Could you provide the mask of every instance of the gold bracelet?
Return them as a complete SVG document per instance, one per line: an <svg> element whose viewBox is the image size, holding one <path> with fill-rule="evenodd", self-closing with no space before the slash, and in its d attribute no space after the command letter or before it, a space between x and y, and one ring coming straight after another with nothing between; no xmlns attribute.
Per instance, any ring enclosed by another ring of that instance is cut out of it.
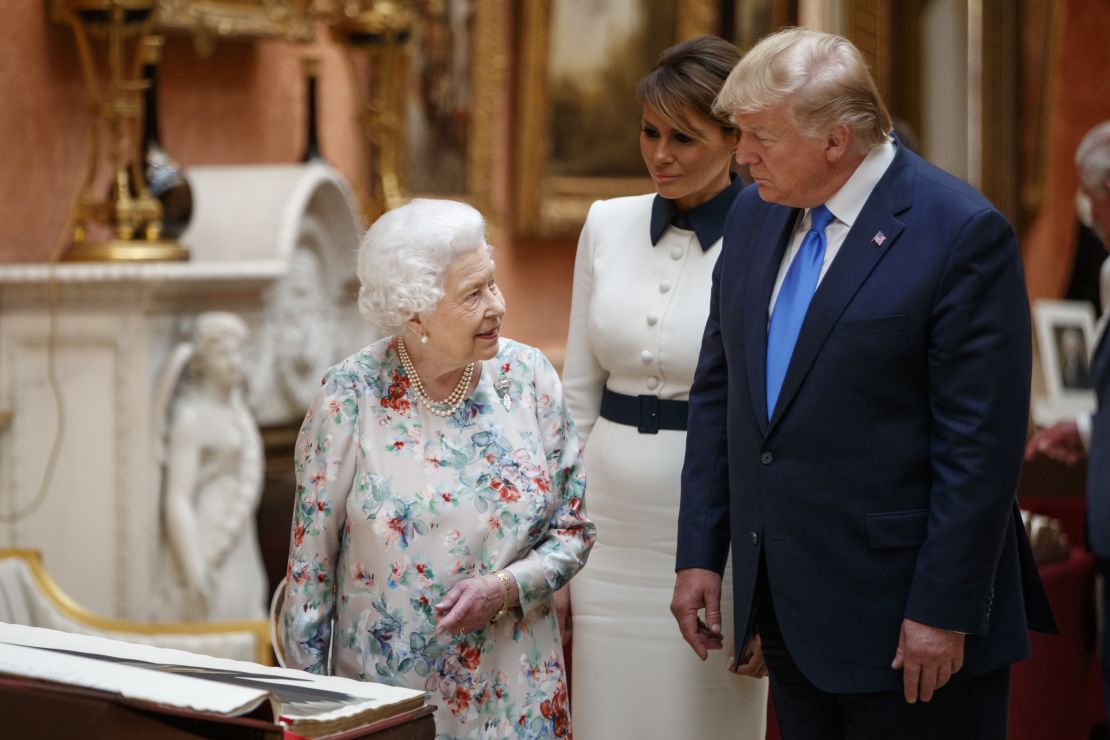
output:
<svg viewBox="0 0 1110 740"><path fill-rule="evenodd" d="M488 622L493 625L498 619L508 611L510 603L512 589L509 577L504 571L497 571L492 574L497 577L501 582L503 587L503 601L500 609Z"/></svg>

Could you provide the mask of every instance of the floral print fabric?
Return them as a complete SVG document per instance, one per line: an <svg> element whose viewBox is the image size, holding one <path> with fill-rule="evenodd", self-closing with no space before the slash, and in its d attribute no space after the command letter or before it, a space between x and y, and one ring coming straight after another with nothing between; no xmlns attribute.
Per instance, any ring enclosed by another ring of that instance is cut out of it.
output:
<svg viewBox="0 0 1110 740"><path fill-rule="evenodd" d="M483 362L478 387L457 413L447 418L436 417L415 401L390 339L370 345L330 370L302 426L296 452L297 489L283 612L286 664L320 674L327 670L330 641L332 674L428 690L436 711L438 738L543 738L568 736L570 727L561 642L550 596L583 566L594 539L594 526L586 516L583 499L585 480L578 442L555 370L537 349L502 338L496 358ZM496 623L464 636L436 634L432 607L460 580L501 570L511 571L519 586L522 604Z"/></svg>

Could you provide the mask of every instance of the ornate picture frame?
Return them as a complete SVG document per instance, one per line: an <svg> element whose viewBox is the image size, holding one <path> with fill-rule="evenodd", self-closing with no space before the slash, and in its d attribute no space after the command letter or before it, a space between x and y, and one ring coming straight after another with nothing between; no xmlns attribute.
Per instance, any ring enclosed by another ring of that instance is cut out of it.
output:
<svg viewBox="0 0 1110 740"><path fill-rule="evenodd" d="M519 49L516 116L518 135L514 160L514 225L517 233L544 235L569 234L581 229L590 203L600 198L651 192L653 184L638 161L616 166L614 175L576 173L576 163L561 159L552 112L555 82L568 71L558 67L573 58L556 34L569 32L556 18L557 5L568 0L536 0L523 3ZM660 16L668 18L673 29L659 46L658 34L646 33L622 13L635 9L635 2L610 0L590 6L593 17L626 29L629 39L641 33L644 39L654 38L658 49L630 48L636 59L651 59L673 42L703 33L716 33L721 22L718 0L683 0L655 1L639 9L641 19L657 25ZM609 141L594 142L594 151L627 149L635 145L638 127L638 112L620 105L617 114L629 116L626 130L613 131ZM650 69L646 62L647 69L630 69L629 93L634 95L636 81ZM597 79L606 77L604 69L584 70L579 77ZM605 136L584 126L577 136Z"/></svg>
<svg viewBox="0 0 1110 740"><path fill-rule="evenodd" d="M309 42L315 39L314 25L316 16L314 0L160 0L155 23L157 29L170 32L185 32L193 35L199 49L209 49L217 39L279 39L294 42Z"/></svg>
<svg viewBox="0 0 1110 740"><path fill-rule="evenodd" d="M508 0L448 0L438 5L415 3L418 32L409 43L405 86L400 169L404 197L450 197L467 201L484 213L491 213L495 130L508 74L510 56L505 25Z"/></svg>
<svg viewBox="0 0 1110 740"><path fill-rule="evenodd" d="M597 199L652 192L654 188L638 155L639 110L635 101L635 85L650 70L659 53L676 42L702 34L718 34L744 45L797 18L789 0L760 0L752 10L738 0L632 0L604 5L578 0L528 0L518 13L518 31L521 39L516 60L515 116L518 134L514 154L513 224L517 233L544 237L574 234L581 228L590 204ZM593 140L568 144L563 132ZM660 34L660 22L670 24L671 33ZM744 28L756 20L767 28ZM598 125L607 115L612 124Z"/></svg>

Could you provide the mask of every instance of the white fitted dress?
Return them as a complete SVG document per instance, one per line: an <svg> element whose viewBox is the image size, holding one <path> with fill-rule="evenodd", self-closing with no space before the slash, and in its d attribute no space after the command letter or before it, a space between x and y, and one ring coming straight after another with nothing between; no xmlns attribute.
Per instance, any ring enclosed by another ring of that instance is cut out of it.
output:
<svg viewBox="0 0 1110 740"><path fill-rule="evenodd" d="M688 400L709 306L712 272L722 244L719 238L704 252L695 232L670 225L654 247L649 236L653 194L598 201L591 208L579 242L574 275L572 307L563 378L566 396L584 448L591 516L597 527L597 540L588 564L572 582L572 712L575 740L702 738L764 739L767 682L729 673L726 668L732 645L731 573L722 579L725 647L703 664L683 640L669 609L675 579L676 529L686 432L665 429L653 435L598 417L603 387L627 395L654 394L663 399Z"/></svg>

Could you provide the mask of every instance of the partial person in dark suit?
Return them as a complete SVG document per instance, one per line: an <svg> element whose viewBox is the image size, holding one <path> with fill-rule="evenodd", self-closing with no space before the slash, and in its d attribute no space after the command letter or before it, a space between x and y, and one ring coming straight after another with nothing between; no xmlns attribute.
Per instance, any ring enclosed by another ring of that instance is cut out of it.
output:
<svg viewBox="0 0 1110 740"><path fill-rule="evenodd" d="M738 646L760 636L784 740L966 738L1005 740L1010 666L1029 653L1028 627L1056 630L1014 500L1027 422L1031 366L1029 310L1016 238L1006 219L975 189L917 157L892 139L890 118L858 50L843 37L791 28L762 40L735 67L717 100L742 131L737 156L756 181L737 198L727 220L690 407L678 533L677 577L672 609L684 637L700 656L719 646L721 573L731 544Z"/></svg>
<svg viewBox="0 0 1110 740"><path fill-rule="evenodd" d="M1097 395L1097 412L1061 422L1035 433L1028 443L1025 452L1026 460L1042 455L1071 465L1088 455L1087 482L1087 530L1089 547L1095 553L1097 566L1106 587L1110 573L1110 410L1110 341L1105 339L1106 314L1099 323L1097 342L1089 371L1091 383ZM1089 225L1106 249L1110 251L1110 120L1090 129L1077 149L1076 163L1081 179L1081 190L1089 204ZM1107 704L1110 705L1110 647L1106 644L1110 631L1110 588L1103 587L1102 638L1101 658Z"/></svg>

